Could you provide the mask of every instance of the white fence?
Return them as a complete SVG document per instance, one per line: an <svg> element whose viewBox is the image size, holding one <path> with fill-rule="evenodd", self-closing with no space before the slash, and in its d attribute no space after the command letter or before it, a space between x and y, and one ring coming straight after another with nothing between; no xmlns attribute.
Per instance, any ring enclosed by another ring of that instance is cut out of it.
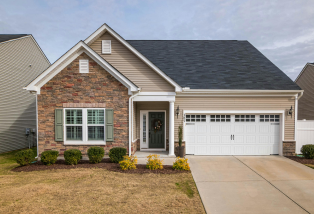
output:
<svg viewBox="0 0 314 214"><path fill-rule="evenodd" d="M296 143L296 153L299 154L301 153L300 150L303 145L308 144L314 144L314 120L298 120L297 123L297 131L296 138L297 136Z"/></svg>

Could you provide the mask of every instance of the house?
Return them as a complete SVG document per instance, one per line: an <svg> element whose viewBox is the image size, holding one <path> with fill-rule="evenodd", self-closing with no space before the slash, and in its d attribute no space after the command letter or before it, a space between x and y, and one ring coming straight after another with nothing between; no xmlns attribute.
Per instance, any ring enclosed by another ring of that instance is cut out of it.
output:
<svg viewBox="0 0 314 214"><path fill-rule="evenodd" d="M28 34L0 34L0 153L25 148L36 144L36 97L25 90L21 87L27 84L51 64L41 49L32 35Z"/></svg>
<svg viewBox="0 0 314 214"><path fill-rule="evenodd" d="M287 155L295 152L295 122L297 113L295 110L302 91L297 85L247 41L191 40L127 40L105 24L83 41L80 41L28 85L24 88L37 94L38 118L38 145L40 153L46 150L58 150L62 154L66 149L79 148L85 155L88 148L96 145L104 147L107 154L110 148L119 146L127 148L130 154L140 151L168 151L169 156L173 156L178 143L178 127L183 126L186 154L203 155L269 155L274 154Z"/></svg>
<svg viewBox="0 0 314 214"><path fill-rule="evenodd" d="M304 93L302 99L300 99L298 107L299 111L298 116L298 120L304 120L302 119L310 120L314 120L314 84L313 86L314 78L314 63L307 63L298 76L295 81L295 82L300 88L304 90Z"/></svg>
<svg viewBox="0 0 314 214"><path fill-rule="evenodd" d="M314 105L314 89L313 85L314 77L314 63L307 63L298 76L295 81L295 82L300 88L304 90L303 97L299 100L298 107L298 116L296 136L297 141L296 146L296 153L300 154L302 146L308 144L313 144L314 138L313 139L314 133L314 109L313 111Z"/></svg>

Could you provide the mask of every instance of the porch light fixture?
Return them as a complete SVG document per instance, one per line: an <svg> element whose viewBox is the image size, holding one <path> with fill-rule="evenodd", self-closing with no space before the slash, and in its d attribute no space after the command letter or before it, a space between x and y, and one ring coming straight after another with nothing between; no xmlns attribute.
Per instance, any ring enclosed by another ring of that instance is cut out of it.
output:
<svg viewBox="0 0 314 214"><path fill-rule="evenodd" d="M180 113L179 105L176 110L177 120L178 118L178 116Z"/></svg>
<svg viewBox="0 0 314 214"><path fill-rule="evenodd" d="M292 119L292 116L293 110L292 105L289 111L288 109L288 115L290 115Z"/></svg>

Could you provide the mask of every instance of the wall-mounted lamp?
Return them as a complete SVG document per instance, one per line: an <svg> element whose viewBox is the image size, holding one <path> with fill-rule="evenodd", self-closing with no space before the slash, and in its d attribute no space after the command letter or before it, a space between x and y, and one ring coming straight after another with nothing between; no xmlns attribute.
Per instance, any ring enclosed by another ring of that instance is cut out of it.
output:
<svg viewBox="0 0 314 214"><path fill-rule="evenodd" d="M178 118L178 116L180 113L179 105L176 110L177 120Z"/></svg>
<svg viewBox="0 0 314 214"><path fill-rule="evenodd" d="M290 111L289 109L287 113L289 117L289 115L290 115L292 119L293 109L291 105Z"/></svg>

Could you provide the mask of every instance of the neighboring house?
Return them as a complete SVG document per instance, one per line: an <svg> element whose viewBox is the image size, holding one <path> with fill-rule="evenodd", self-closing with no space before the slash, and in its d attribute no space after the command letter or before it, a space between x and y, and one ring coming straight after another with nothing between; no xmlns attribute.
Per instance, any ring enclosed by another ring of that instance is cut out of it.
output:
<svg viewBox="0 0 314 214"><path fill-rule="evenodd" d="M298 110L299 108L298 115L298 120L304 120L302 119L310 120L314 120L314 63L307 63L296 79L295 82L300 88L304 90L304 93L302 97L299 101Z"/></svg>
<svg viewBox="0 0 314 214"><path fill-rule="evenodd" d="M49 67L50 63L35 40L32 35L26 34L0 34L0 153L11 151L28 147L34 140L36 143L36 97L23 89L23 86L27 84L44 70ZM26 128L30 129L29 134L26 134Z"/></svg>
<svg viewBox="0 0 314 214"><path fill-rule="evenodd" d="M62 154L66 149L79 148L85 155L88 148L95 145L104 147L107 154L110 148L119 146L127 148L131 155L137 150L146 151L169 151L169 155L173 157L178 140L178 127L183 126L186 154L203 155L265 155L276 154L285 155L295 153L295 107L302 91L297 85L247 41L191 40L126 40L105 24L85 39L79 42L27 86L25 89L37 93L38 107L38 145L40 153L46 150L58 150Z"/></svg>

